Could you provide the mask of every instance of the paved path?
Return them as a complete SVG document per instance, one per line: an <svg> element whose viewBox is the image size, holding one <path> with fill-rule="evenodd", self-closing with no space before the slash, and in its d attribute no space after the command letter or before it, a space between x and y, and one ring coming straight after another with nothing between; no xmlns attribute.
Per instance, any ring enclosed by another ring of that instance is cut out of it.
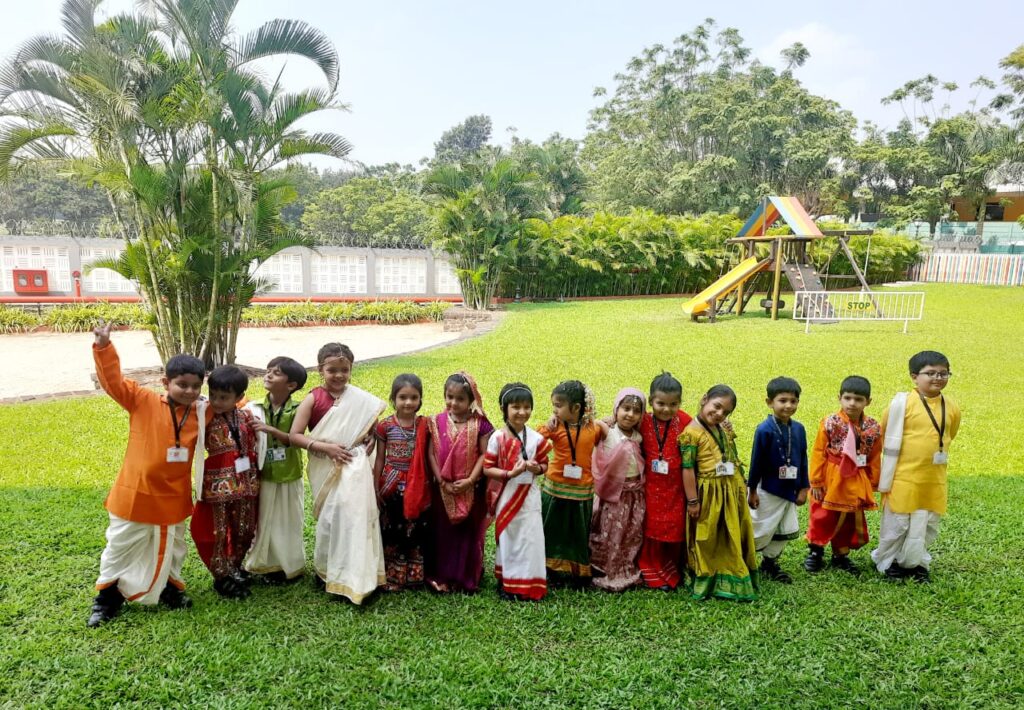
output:
<svg viewBox="0 0 1024 710"><path fill-rule="evenodd" d="M237 352L237 364L263 368L274 355L289 355L307 367L316 366L316 351L326 342L340 341L352 348L358 362L373 358L400 354L456 340L462 335L457 332L444 332L441 322L395 326L367 325L336 327L244 328L240 331ZM94 369L90 349L93 338L92 333L33 333L0 335L0 361L4 366L5 376L0 379L0 399L89 390L95 388L90 376ZM123 369L159 366L160 360L150 334L144 331L113 332L112 339L118 349Z"/></svg>

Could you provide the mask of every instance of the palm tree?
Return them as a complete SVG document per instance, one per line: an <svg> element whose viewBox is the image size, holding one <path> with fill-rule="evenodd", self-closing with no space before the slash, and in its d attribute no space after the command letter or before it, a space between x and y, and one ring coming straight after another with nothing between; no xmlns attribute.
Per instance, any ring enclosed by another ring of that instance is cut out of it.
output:
<svg viewBox="0 0 1024 710"><path fill-rule="evenodd" d="M545 191L536 173L525 170L517 162L495 151L481 154L458 165L438 165L424 178L423 191L435 198L439 232L434 245L451 254L465 303L472 308L482 310L488 307L507 272L516 262L528 221L541 215Z"/></svg>
<svg viewBox="0 0 1024 710"><path fill-rule="evenodd" d="M8 178L19 165L31 160L51 160L106 190L129 245L117 268L135 281L156 318L155 339L164 359L184 350L198 353L208 364L234 359L234 345L242 308L262 286L250 276L251 268L286 246L304 243L278 220L280 209L292 192L286 182L264 182L264 172L284 162L310 153L342 157L351 150L345 139L333 134L308 134L294 125L305 115L337 106L338 57L326 35L299 20L274 20L241 37L233 33L230 22L238 0L150 0L145 14L122 14L96 25L95 12L101 0L64 0L62 37L38 37L27 42L0 72L0 117L8 119L0 130L0 179ZM326 80L326 88L293 94L283 91L278 80L271 84L250 68L254 60L290 54L315 62Z"/></svg>

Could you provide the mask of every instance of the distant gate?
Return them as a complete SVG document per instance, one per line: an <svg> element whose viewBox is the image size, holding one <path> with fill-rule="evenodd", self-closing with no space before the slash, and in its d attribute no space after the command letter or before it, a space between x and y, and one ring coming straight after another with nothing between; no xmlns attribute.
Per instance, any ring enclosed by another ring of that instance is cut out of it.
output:
<svg viewBox="0 0 1024 710"><path fill-rule="evenodd" d="M841 321L904 321L903 333L907 333L909 321L920 321L923 316L925 292L885 291L881 292L811 291L807 292L798 292L792 318L805 321L805 332L809 332L812 323L829 323Z"/></svg>

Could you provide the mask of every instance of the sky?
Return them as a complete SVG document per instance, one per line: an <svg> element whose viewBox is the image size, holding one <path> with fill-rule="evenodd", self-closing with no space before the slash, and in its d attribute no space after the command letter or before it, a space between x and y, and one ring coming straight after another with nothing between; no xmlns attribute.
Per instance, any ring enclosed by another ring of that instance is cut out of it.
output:
<svg viewBox="0 0 1024 710"><path fill-rule="evenodd" d="M473 114L488 114L494 122L493 143L507 143L512 135L539 141L556 132L576 139L586 135L589 112L600 103L593 95L595 87L614 88L614 75L634 56L653 44L668 44L710 15L720 27L735 27L759 59L779 67L779 50L799 40L810 50L810 59L795 74L811 91L839 102L859 119L891 127L904 115L898 106L881 106L880 99L908 80L930 73L964 87L952 97L952 110L964 109L975 93L966 86L981 73L997 81L1002 73L997 63L1024 40L1024 2L981 0L970 2L903 0L844 2L749 2L695 3L689 0L596 0L592 2L519 0L515 3L442 0L363 2L336 0L241 0L233 20L241 33L277 17L305 20L333 39L341 59L339 98L349 109L310 118L304 127L341 133L355 146L349 159L369 165L393 162L414 164L431 155L441 133ZM61 0L1 1L0 55L6 57L33 34L59 33ZM290 89L323 82L314 66L294 57L287 62L284 75ZM105 0L98 12L108 14L132 8L131 0ZM346 167L335 160L320 167Z"/></svg>

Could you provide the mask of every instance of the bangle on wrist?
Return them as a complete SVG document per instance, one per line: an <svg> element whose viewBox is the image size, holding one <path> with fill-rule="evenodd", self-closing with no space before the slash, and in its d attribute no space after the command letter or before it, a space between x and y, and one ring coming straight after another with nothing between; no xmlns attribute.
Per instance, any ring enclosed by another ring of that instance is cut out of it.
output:
<svg viewBox="0 0 1024 710"><path fill-rule="evenodd" d="M691 505L698 504L699 502L699 498L695 498L693 499L687 499L687 505Z"/></svg>

